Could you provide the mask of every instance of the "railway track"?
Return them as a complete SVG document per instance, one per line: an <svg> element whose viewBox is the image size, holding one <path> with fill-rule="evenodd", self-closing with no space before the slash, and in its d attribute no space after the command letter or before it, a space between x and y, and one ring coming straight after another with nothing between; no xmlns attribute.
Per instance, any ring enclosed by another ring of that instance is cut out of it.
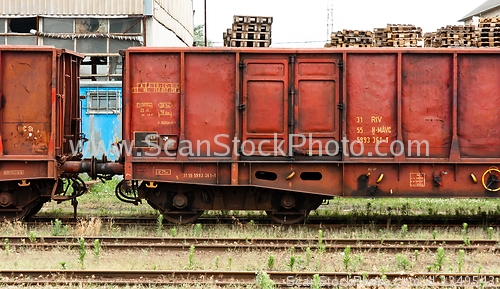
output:
<svg viewBox="0 0 500 289"><path fill-rule="evenodd" d="M194 270L0 270L0 285L18 286L23 285L37 286L52 285L81 285L85 284L94 285L146 285L151 286L182 285L182 284L212 286L247 286L256 284L256 274L262 274L255 271L216 271ZM303 287L311 287L311 282L316 282L320 287L365 288L446 288L452 287L457 288L499 288L500 274L456 273L386 273L366 272L362 273L352 272L299 272L267 271L266 273L278 288Z"/></svg>
<svg viewBox="0 0 500 289"><path fill-rule="evenodd" d="M337 228L349 226L371 226L377 228L399 227L404 224L422 227L439 227L460 226L465 222L470 227L499 226L498 220L493 217L473 217L469 216L457 217L443 217L401 216L361 217L343 216L342 217L314 218L308 219L306 223L287 225L283 226L305 226L313 228ZM204 225L227 224L247 224L251 223L257 225L282 225L275 223L269 219L262 217L258 217L254 218L229 216L230 217L211 217L199 218L196 222ZM97 217L103 222L108 223L112 223L117 226L137 225L146 226L157 226L157 218L145 217ZM26 221L27 226L35 226L41 224L49 224L56 219L61 220L64 224L73 225L79 222L73 218L34 217ZM176 225L171 223L165 223L165 225Z"/></svg>
<svg viewBox="0 0 500 289"><path fill-rule="evenodd" d="M342 251L348 246L355 250L387 250L394 251L417 250L437 250L440 246L447 250L486 251L493 252L500 249L499 241L493 240L468 240L466 245L461 239L439 239L434 240L412 239L390 239L386 240L374 239L334 239L324 238L320 244L316 238L303 238L299 239L277 238L173 238L148 237L85 237L85 245L90 248L98 238L102 248L121 250L139 249L186 250L193 246L198 250L225 251L232 249L247 250L287 250L291 247L301 250L308 248L312 250L320 249L329 252ZM41 237L31 241L27 236L0 237L1 241L8 238L10 247L16 247L45 249L58 247L79 248L79 237ZM5 248L4 243L0 248Z"/></svg>

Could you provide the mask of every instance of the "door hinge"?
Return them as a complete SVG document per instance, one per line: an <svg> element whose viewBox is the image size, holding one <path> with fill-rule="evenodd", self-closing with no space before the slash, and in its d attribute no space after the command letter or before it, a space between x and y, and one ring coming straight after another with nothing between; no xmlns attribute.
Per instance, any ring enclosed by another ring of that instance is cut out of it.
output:
<svg viewBox="0 0 500 289"><path fill-rule="evenodd" d="M291 64L295 63L295 58L297 57L293 54L291 55L289 55L289 64Z"/></svg>
<svg viewBox="0 0 500 289"><path fill-rule="evenodd" d="M247 65L243 62L239 62L238 66L240 67L238 68L245 68L246 66Z"/></svg>
<svg viewBox="0 0 500 289"><path fill-rule="evenodd" d="M338 68L343 69L344 67L344 62L341 60L340 60L337 65L338 65Z"/></svg>
<svg viewBox="0 0 500 289"><path fill-rule="evenodd" d="M337 104L337 108L340 110L343 110L344 108L344 104Z"/></svg>
<svg viewBox="0 0 500 289"><path fill-rule="evenodd" d="M239 104L238 106L238 110L240 110L241 111L246 109L246 104Z"/></svg>

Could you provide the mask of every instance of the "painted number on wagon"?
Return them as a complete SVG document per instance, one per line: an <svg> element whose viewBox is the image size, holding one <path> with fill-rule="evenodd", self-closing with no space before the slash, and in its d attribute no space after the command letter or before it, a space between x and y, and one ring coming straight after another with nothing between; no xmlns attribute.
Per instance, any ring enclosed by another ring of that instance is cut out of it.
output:
<svg viewBox="0 0 500 289"><path fill-rule="evenodd" d="M184 173L183 176L185 178L198 178L196 179L205 178L215 178L216 176L216 174L214 173Z"/></svg>

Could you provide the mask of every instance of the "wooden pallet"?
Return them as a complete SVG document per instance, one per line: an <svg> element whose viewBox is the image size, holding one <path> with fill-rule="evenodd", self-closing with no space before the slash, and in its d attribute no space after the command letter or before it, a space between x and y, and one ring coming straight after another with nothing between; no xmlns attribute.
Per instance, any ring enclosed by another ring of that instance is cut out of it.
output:
<svg viewBox="0 0 500 289"><path fill-rule="evenodd" d="M344 40L345 43L349 43L366 44L371 44L373 41L373 39L368 37L345 37Z"/></svg>
<svg viewBox="0 0 500 289"><path fill-rule="evenodd" d="M415 32L407 32L403 33L399 32L393 33L395 32L387 32L387 38L390 39L395 39L399 38L402 39L417 38L421 38L421 33Z"/></svg>
<svg viewBox="0 0 500 289"><path fill-rule="evenodd" d="M422 32L422 29L419 27L414 26L416 25L406 24L387 24L387 28L386 28L388 32Z"/></svg>
<svg viewBox="0 0 500 289"><path fill-rule="evenodd" d="M374 47L370 44L366 44L354 43L342 43L337 45L332 47L336 47L339 48L356 47L363 48L370 47Z"/></svg>
<svg viewBox="0 0 500 289"><path fill-rule="evenodd" d="M231 38L236 40L238 39L259 40L267 40L271 39L271 32L241 32L233 31L230 36L231 36Z"/></svg>
<svg viewBox="0 0 500 289"><path fill-rule="evenodd" d="M480 18L479 19L479 23L496 23L500 22L500 18L498 17L482 17Z"/></svg>
<svg viewBox="0 0 500 289"><path fill-rule="evenodd" d="M244 16L234 15L233 18L233 23L251 23L268 24L272 24L273 20L273 17L255 16Z"/></svg>
<svg viewBox="0 0 500 289"><path fill-rule="evenodd" d="M242 40L232 39L230 42L230 46L233 47L269 47L271 43L271 40Z"/></svg>
<svg viewBox="0 0 500 289"><path fill-rule="evenodd" d="M479 41L478 43L478 47L500 47L500 42L483 42Z"/></svg>
<svg viewBox="0 0 500 289"><path fill-rule="evenodd" d="M500 23L496 22L498 23L478 23L478 27L481 28L495 28L500 27Z"/></svg>
<svg viewBox="0 0 500 289"><path fill-rule="evenodd" d="M482 31L477 34L479 34L478 36L479 38L490 37L500 37L500 30L498 31L496 31L492 32L494 31L486 32Z"/></svg>
<svg viewBox="0 0 500 289"><path fill-rule="evenodd" d="M358 30L348 30L344 29L342 32L342 35L345 36L365 36L369 37L373 36L373 32L372 31Z"/></svg>
<svg viewBox="0 0 500 289"><path fill-rule="evenodd" d="M259 24L241 23L233 23L232 28L233 31L237 31L256 32L270 32L271 30L271 25L269 24Z"/></svg>
<svg viewBox="0 0 500 289"><path fill-rule="evenodd" d="M390 39L387 41L387 45L390 47L417 47L418 45L418 41L415 39Z"/></svg>

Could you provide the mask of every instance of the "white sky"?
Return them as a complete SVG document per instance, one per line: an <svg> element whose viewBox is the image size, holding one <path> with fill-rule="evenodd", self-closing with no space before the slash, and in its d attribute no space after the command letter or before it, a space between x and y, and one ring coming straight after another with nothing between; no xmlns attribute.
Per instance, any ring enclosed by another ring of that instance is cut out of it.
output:
<svg viewBox="0 0 500 289"><path fill-rule="evenodd" d="M214 46L223 46L223 32L232 25L234 15L273 16L272 33L272 47L322 47L330 39L327 35L327 7L328 0L207 0L207 33L208 39L214 42ZM458 20L483 3L486 0L421 0L417 1L401 0L330 0L333 5L333 31L338 31L344 29L371 30L384 27L388 24L411 24L421 27L424 32L432 32L444 26L461 24ZM194 25L204 24L204 0L193 0L195 13L194 18Z"/></svg>

